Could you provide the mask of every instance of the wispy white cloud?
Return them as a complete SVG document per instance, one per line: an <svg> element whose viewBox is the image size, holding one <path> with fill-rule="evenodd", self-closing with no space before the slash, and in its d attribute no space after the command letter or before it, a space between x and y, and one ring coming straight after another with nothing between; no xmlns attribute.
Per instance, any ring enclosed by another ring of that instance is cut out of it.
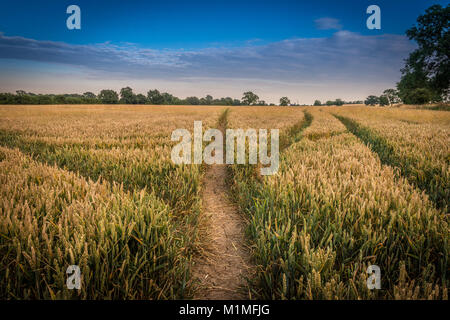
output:
<svg viewBox="0 0 450 320"><path fill-rule="evenodd" d="M338 30L342 29L342 25L341 25L339 20L334 18L324 17L314 20L317 29L322 30Z"/></svg>

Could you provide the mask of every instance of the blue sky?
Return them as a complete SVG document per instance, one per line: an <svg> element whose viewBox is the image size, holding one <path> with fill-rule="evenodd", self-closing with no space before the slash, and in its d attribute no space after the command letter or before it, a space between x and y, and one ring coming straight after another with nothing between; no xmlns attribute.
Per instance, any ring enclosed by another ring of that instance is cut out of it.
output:
<svg viewBox="0 0 450 320"><path fill-rule="evenodd" d="M362 99L369 94L379 94L381 90L394 86L399 79L402 62L415 47L404 35L405 30L412 26L419 15L432 4L448 5L449 1L404 0L294 1L233 1L74 1L2 1L0 3L0 91L13 91L21 89L37 92L71 92L98 91L104 88L118 89L128 85L143 93L154 87L181 97L196 95L231 96L239 99L243 91L252 90L268 102L276 102L283 94L300 103L310 103L315 99ZM66 25L66 7L76 3L81 9L81 30L67 30ZM381 30L366 29L366 7L376 3L381 9Z"/></svg>

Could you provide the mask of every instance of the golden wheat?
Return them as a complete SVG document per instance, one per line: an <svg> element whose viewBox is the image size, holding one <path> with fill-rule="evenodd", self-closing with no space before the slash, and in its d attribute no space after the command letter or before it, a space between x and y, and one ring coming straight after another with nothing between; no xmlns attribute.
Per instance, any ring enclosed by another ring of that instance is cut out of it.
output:
<svg viewBox="0 0 450 320"><path fill-rule="evenodd" d="M173 165L169 155L175 142L170 141L172 129L184 128L192 132L194 120L202 120L203 128L216 127L217 122L230 128L280 129L280 169L274 176L260 177L252 165L230 165L232 191L248 222L247 231L257 272L255 279L251 279L255 297L274 299L447 299L448 278L449 231L447 210L449 175L449 135L450 117L447 113L427 110L356 107L233 107L223 114L224 107L150 106L0 106L0 279L0 297L7 299L167 299L191 297L195 284L190 274L191 261L199 242L198 216L201 209L202 165ZM366 287L367 266L375 263L382 269L382 290L371 291ZM73 264L81 266L82 289L71 291L66 288L66 268Z"/></svg>
<svg viewBox="0 0 450 320"><path fill-rule="evenodd" d="M0 108L0 143L10 149L2 148L1 177L2 181L0 246L2 254L0 274L5 283L0 289L0 296L4 298L77 298L99 299L120 298L142 299L147 298L158 299L178 298L190 295L190 262L197 240L197 218L200 208L200 193L201 168L197 166L175 166L170 159L172 129L183 128L192 131L194 120L202 120L205 127L213 126L223 108L205 108L130 106L52 106L46 107L19 106ZM76 294L65 287L65 269L72 264L79 265L83 276L82 290Z"/></svg>
<svg viewBox="0 0 450 320"><path fill-rule="evenodd" d="M261 297L272 299L331 299L410 298L446 298L448 285L447 264L449 245L449 231L447 217L442 211L438 211L422 192L396 173L394 168L382 164L378 156L351 134L345 131L345 127L325 107L323 111L313 108L308 108L313 120L311 126L302 131L303 139L287 148L281 158L281 166L278 174L266 178L260 183L245 165L233 169L235 195L240 205L250 218L248 230L255 245L254 256L260 268L256 280L256 287ZM371 263L380 266L383 276L382 280L383 292L369 291L366 285L367 276L366 269ZM409 279L415 281L411 292L411 281L406 284L403 278L407 272Z"/></svg>

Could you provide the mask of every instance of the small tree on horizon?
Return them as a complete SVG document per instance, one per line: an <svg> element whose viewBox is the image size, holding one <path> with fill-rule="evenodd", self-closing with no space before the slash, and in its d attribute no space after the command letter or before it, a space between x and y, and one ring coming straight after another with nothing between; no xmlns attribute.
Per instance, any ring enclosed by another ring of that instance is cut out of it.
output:
<svg viewBox="0 0 450 320"><path fill-rule="evenodd" d="M250 91L246 92L244 92L243 95L242 100L242 104L247 105L254 105L259 99L259 97L257 95Z"/></svg>
<svg viewBox="0 0 450 320"><path fill-rule="evenodd" d="M147 93L147 99L149 104L159 105L164 103L164 99L160 92L156 89L152 90L149 90Z"/></svg>
<svg viewBox="0 0 450 320"><path fill-rule="evenodd" d="M282 97L281 99L280 97L279 103L280 101L280 106L288 106L290 103L290 101L288 97Z"/></svg>
<svg viewBox="0 0 450 320"><path fill-rule="evenodd" d="M120 90L120 95L121 97L120 102L126 104L135 104L136 102L136 97L132 90L133 89L129 87L125 87Z"/></svg>
<svg viewBox="0 0 450 320"><path fill-rule="evenodd" d="M373 95L369 95L371 96L368 96L366 100L364 101L365 105L369 105L374 106L378 104L379 104L379 97Z"/></svg>
<svg viewBox="0 0 450 320"><path fill-rule="evenodd" d="M206 105L213 105L213 102L214 98L210 95L206 95L205 100L204 100Z"/></svg>
<svg viewBox="0 0 450 320"><path fill-rule="evenodd" d="M96 95L94 93L90 92L85 92L84 94L83 92L83 97L89 99L95 99L96 97Z"/></svg>
<svg viewBox="0 0 450 320"><path fill-rule="evenodd" d="M103 104L117 104L119 100L118 94L113 90L112 90L106 89L108 90L103 90L99 93L98 97Z"/></svg>

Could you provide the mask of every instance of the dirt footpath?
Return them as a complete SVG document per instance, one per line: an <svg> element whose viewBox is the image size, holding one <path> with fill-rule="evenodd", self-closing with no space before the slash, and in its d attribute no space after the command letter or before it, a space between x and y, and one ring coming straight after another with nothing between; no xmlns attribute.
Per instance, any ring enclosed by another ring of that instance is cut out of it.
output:
<svg viewBox="0 0 450 320"><path fill-rule="evenodd" d="M207 246L202 254L194 261L193 276L200 281L200 288L193 299L225 299L229 300L236 299L249 299L249 295L245 280L250 276L250 257L245 238L245 222L237 207L229 198L228 188L226 184L227 169L225 165L210 165L204 175L202 200L203 206L203 214L206 221L209 236L206 240Z"/></svg>

